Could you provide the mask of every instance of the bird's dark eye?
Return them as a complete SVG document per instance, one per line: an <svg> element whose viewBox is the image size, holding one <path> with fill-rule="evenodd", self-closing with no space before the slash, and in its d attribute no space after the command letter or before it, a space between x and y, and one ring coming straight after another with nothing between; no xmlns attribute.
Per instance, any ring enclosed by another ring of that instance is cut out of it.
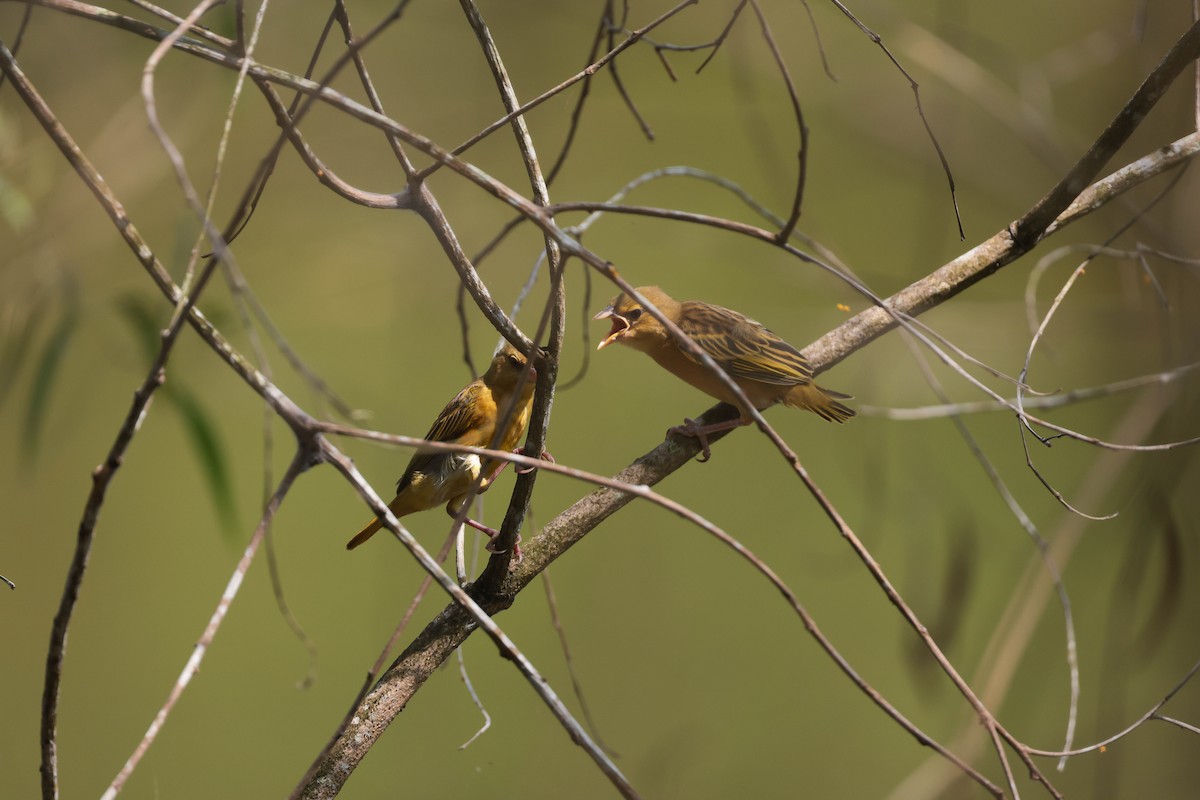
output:
<svg viewBox="0 0 1200 800"><path fill-rule="evenodd" d="M519 369L523 366L520 360L517 356L509 354L507 357L508 362L513 369Z"/></svg>
<svg viewBox="0 0 1200 800"><path fill-rule="evenodd" d="M624 315L631 322L636 321L642 314L642 308L633 308Z"/></svg>

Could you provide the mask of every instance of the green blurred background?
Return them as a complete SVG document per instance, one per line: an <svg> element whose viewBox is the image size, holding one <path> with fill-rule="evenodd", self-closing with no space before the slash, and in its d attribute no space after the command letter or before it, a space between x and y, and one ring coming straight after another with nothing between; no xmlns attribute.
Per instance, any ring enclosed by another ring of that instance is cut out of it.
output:
<svg viewBox="0 0 1200 800"><path fill-rule="evenodd" d="M913 106L911 89L878 48L829 5L812 6L837 83L826 77L801 4L764 3L803 105L812 143L802 228L886 296L1019 217L1074 161L1188 24L1185 11L1121 1L1022 3L856 5L921 85L926 112L956 175L967 238L959 242L943 174ZM717 543L664 511L636 501L552 566L555 593L598 730L644 797L928 797L943 766L866 700L821 653L774 589ZM0 590L0 785L10 798L37 795L38 719L46 644L90 484L149 365L145 334L170 313L97 205L8 85L0 91L0 505L0 571L19 586ZM63 797L98 796L136 745L192 650L258 517L266 462L276 478L292 456L289 431L273 422L273 449L264 454L262 403L187 329L170 360L168 380L110 489L69 640L58 726ZM342 545L370 514L330 468L303 475L277 517L274 541L288 604L319 649L316 685L300 690L309 658L278 612L262 553L200 671L125 791L129 798L257 797L285 795L332 733L422 577L411 558L384 536L351 554ZM981 691L1002 666L1013 671L993 706L1009 729L1035 747L1058 749L1066 722L1068 687L1062 614L1053 598L1035 605L1028 633L986 650L1007 610L1030 594L1037 552L947 418L905 423L869 413L841 428L780 408L768 415L968 679ZM419 436L449 397L469 379L453 308L457 279L419 218L355 207L333 196L286 150L258 211L234 248L246 278L296 352L376 429ZM1078 744L1089 744L1128 725L1171 689L1198 657L1197 464L1193 449L1123 455L1064 440L1034 452L1040 469L1074 503L1117 519L1093 524L1066 513L1026 468L1014 418L1000 413L968 417L967 425L1041 533L1071 548L1061 564L1076 617L1081 675ZM603 200L645 170L682 164L726 175L781 215L791 206L798 141L790 105L750 12L699 76L700 53L670 53L675 82L645 44L623 54L619 74L657 138L647 142L605 72L596 77L571 159L550 192L556 200ZM658 487L740 538L786 580L861 674L927 732L946 744L974 727L970 711L767 441L746 429L721 442L710 464L689 464ZM465 658L494 726L463 752L480 719L453 667L433 677L351 778L345 797L610 797L613 791L490 642L473 636ZM178 278L197 228L146 120L137 85L151 45L120 31L37 8L18 60ZM704 227L610 215L584 239L633 282L742 309L801 347L865 305L836 279L764 245ZM1068 298L1031 363L1030 382L1041 390L1098 385L1196 361L1197 268L1151 258L1167 307L1135 262L1096 261ZM491 77L458 7L417 2L366 54L387 111L444 145L456 144L502 114ZM708 407L710 401L629 350L593 356L583 383L557 396L549 447L560 463L610 475L659 442L665 428ZM923 319L972 355L1016 375L1030 339L1023 294L1037 259L1057 246L1103 241L1167 185L1164 177L1128 195ZM1153 722L1102 753L1075 758L1054 781L1070 797L1194 797L1200 778L1196 736ZM489 2L482 6L522 99L555 85L585 65L601 4ZM1051 419L1102 438L1155 443L1196 436L1197 381L1187 380L1047 412ZM174 53L157 73L159 115L205 187L233 78L225 71ZM821 377L869 410L937 403L903 339L892 333ZM379 132L318 106L303 130L333 170L367 190L398 191L404 180ZM1194 170L1117 244L1200 256ZM245 89L214 215L222 223L277 129L255 90ZM532 586L499 622L565 697L571 685L541 586ZM328 12L323 4L271 6L257 59L300 73ZM511 215L464 180L440 173L430 183L470 254ZM761 222L727 193L690 179L668 179L638 190L629 201ZM1196 123L1187 76L1144 123L1111 170L1187 133ZM501 306L511 306L536 257L540 237L523 228L479 268ZM567 378L576 374L600 332L580 333L614 290L593 280L588 308L580 265L569 265ZM734 3L703 3L652 35L659 42L708 42L721 30ZM546 165L566 135L575 89L537 109L528 120ZM519 190L527 185L507 129L469 151L478 166ZM387 493L410 453L348 440L342 444L380 491ZM252 348L227 285L215 281L200 305L244 353ZM534 527L582 496L587 486L548 474L537 480ZM318 416L329 408L272 348L275 381ZM1200 686L1187 686L1163 712L1194 724L1200 719ZM430 548L447 532L446 517L434 511L406 521ZM1079 256L1049 269L1037 296L1044 311ZM481 361L497 338L472 308L470 343ZM484 518L498 525L511 483L508 476L487 496ZM0 38L11 47L23 6L0 5ZM390 6L370 1L351 8L361 34ZM976 399L979 393L939 366L953 399ZM669 5L636 3L628 24L641 27ZM532 332L545 277L517 321ZM413 633L446 602L435 595L418 612ZM972 761L999 782L995 756L986 749ZM960 779L942 797L985 796ZM230 31L229 7L209 22ZM360 97L349 74L333 85Z"/></svg>

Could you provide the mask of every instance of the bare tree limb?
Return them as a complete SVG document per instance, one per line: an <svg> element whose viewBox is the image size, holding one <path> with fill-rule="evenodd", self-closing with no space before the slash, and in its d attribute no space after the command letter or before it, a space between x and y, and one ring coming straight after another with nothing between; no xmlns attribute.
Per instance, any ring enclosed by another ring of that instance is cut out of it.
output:
<svg viewBox="0 0 1200 800"><path fill-rule="evenodd" d="M503 120L514 124L536 196L531 200L423 136L384 115L375 95L369 109L328 88L328 79L318 83L252 62L244 53L225 54L191 41L179 40L175 49L198 55L224 67L242 70L267 91L271 82L306 93L308 105L318 100L386 132L403 162L402 143L427 153L438 163L426 173L415 177L408 168L408 186L392 195L379 195L375 199L418 211L431 228L483 312L502 333L531 353L547 324L551 330L551 343L544 357L545 373L539 370L538 410L530 438L540 446L548 421L563 326L562 258L574 255L627 291L632 290L613 265L581 245L573 232L560 228L553 215L558 211L587 204L550 206L528 132L523 130L523 110L564 89L570 81L521 107L496 53L490 60L509 114ZM514 576L532 576L571 545L553 533L540 536L527 551L528 565L511 565L506 557L496 558L468 595L453 583L390 516L377 497L338 450L319 438L318 431L326 430L277 389L269 379L246 362L191 306L195 297L172 283L98 176L50 115L41 122L107 210L142 263L168 298L185 312L172 321L175 332L186 317L205 340L305 441L320 441L320 456L334 464L378 513L387 517L388 526L456 601L406 650L410 672L398 665L364 701L364 708L371 707L371 724L384 724L420 685L426 664L439 663L477 626L482 626L503 648L504 655L513 659L577 741L587 738L525 658L492 622L489 614L505 608L526 584ZM972 252L981 251L985 259L961 270L945 272L949 265L886 301L871 297L882 306L871 309L838 329L833 351L808 350L819 372L878 336L952 296L1030 250L1056 227L1092 209L1077 206L1087 192L1080 192L1143 119L1172 80L1200 48L1199 28L1195 24L1150 76L1123 111L1069 175L1027 214ZM444 166L511 207L543 231L551 265L551 296L532 342L491 300L488 290L460 246L448 220L422 180L427 173ZM1010 746L1051 794L1058 795L1028 758L1035 753L1005 730L961 678L855 536L811 480L797 458L760 415L751 411L761 430L769 436L901 612L976 711L993 744L1011 792L1016 795L1017 787L1004 745ZM45 5L115 25L161 41L166 33L150 26L69 0L42 0ZM630 467L647 466L643 476L658 481L692 457L678 441L670 440ZM505 535L515 537L532 492L533 478L521 477L504 524ZM322 171L313 153L306 156L295 129L298 113L283 112L280 117L285 133L320 179ZM343 21L349 47L367 89L371 86L347 17ZM597 757L597 761L625 796L635 796L615 766ZM939 747L938 752L994 793L1000 792L949 751ZM573 509L595 497L615 492L627 501L646 494L628 488L610 487L581 500ZM587 531L612 512L588 503L585 508ZM1159 170L1173 157L1177 161L1191 155L1163 152L1152 167ZM406 687L389 697L377 694L392 679ZM373 201L348 184L341 189L365 203ZM570 509L546 527L553 531L572 522L565 518ZM5 51L6 77L16 68L15 60ZM729 380L705 355L700 357L722 380ZM1143 178L1130 174L1117 193ZM879 311L878 326L872 327L862 320ZM691 222L700 221L700 215L679 214L676 218ZM674 331L682 346L695 348L689 339ZM651 457L662 450L671 457L660 463ZM37 102L21 95L36 113ZM1167 448L1163 446L1134 446L1143 450ZM739 225L721 224L727 230L739 230ZM819 639L819 632L805 620L806 625ZM711 409L709 414L720 414L728 409ZM1104 445L1097 440L1081 436L1083 440ZM895 709L887 712L902 722ZM637 41L631 34L625 47ZM352 719L352 727L366 723ZM1097 196L1108 190L1095 187ZM890 708L880 696L880 707ZM1160 718L1155 708L1149 718ZM473 7L464 0L469 15Z"/></svg>

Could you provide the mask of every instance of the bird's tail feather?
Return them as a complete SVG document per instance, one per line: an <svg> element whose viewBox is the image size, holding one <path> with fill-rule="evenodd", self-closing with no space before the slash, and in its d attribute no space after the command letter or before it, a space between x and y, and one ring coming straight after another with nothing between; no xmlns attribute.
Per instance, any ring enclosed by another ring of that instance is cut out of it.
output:
<svg viewBox="0 0 1200 800"><path fill-rule="evenodd" d="M851 399L850 395L826 389L812 383L794 386L783 399L783 404L790 407L808 410L829 421L843 422L855 416L857 412L837 400L840 399Z"/></svg>
<svg viewBox="0 0 1200 800"><path fill-rule="evenodd" d="M366 541L382 528L382 523L378 518L374 518L347 543L346 550L354 549ZM411 493L407 492L402 492L387 505L397 518L404 516L418 509L413 507Z"/></svg>
<svg viewBox="0 0 1200 800"><path fill-rule="evenodd" d="M378 531L383 526L378 518L373 518L370 522L347 543L346 548L348 550L354 549L366 541Z"/></svg>

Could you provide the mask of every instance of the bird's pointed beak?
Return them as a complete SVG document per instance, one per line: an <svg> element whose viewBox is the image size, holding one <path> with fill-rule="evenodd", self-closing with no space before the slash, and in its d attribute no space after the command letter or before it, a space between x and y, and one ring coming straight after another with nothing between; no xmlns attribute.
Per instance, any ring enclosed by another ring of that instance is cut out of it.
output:
<svg viewBox="0 0 1200 800"><path fill-rule="evenodd" d="M598 343L597 350L602 349L615 341L630 328L630 324L628 320L621 316L616 314L612 306L608 306L593 317L594 320L612 319L612 328L607 336Z"/></svg>

